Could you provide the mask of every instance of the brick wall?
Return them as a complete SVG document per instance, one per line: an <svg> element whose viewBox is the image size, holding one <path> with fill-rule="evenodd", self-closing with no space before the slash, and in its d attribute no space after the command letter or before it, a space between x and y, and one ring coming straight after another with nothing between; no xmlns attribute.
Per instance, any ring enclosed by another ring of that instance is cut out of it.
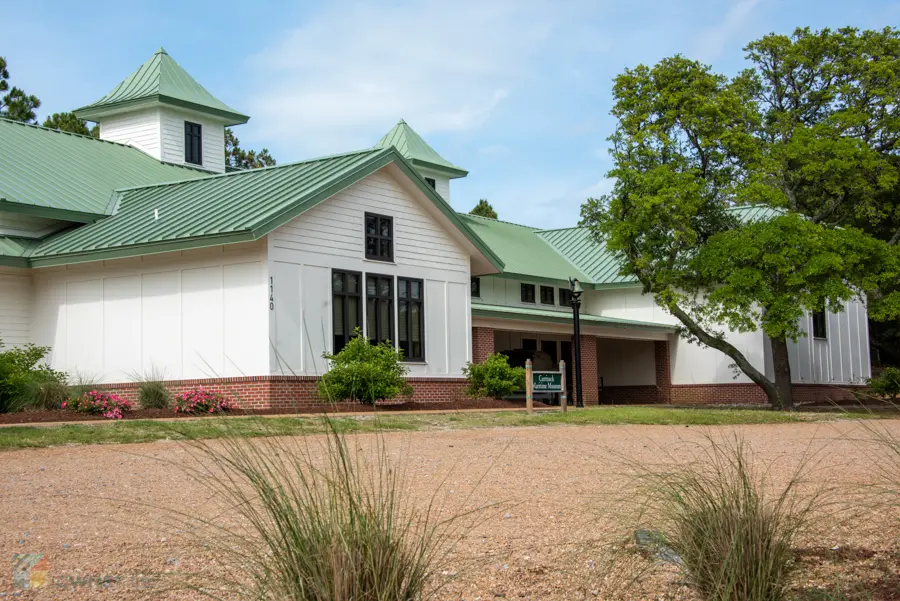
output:
<svg viewBox="0 0 900 601"><path fill-rule="evenodd" d="M487 359L492 354L495 352L494 328L478 327L472 327L472 353L473 357L472 361L475 363L480 363Z"/></svg>
<svg viewBox="0 0 900 601"><path fill-rule="evenodd" d="M597 345L598 341L597 336L581 335L582 384L584 405L595 405L599 403L599 391L598 368Z"/></svg>
<svg viewBox="0 0 900 601"><path fill-rule="evenodd" d="M671 403L677 405L716 404L766 404L768 400L762 388L752 383L728 383L726 384L703 384L673 385L671 391ZM854 400L853 389L862 387L845 386L839 387L817 384L793 384L794 403L818 401L823 402L831 401Z"/></svg>
<svg viewBox="0 0 900 601"><path fill-rule="evenodd" d="M175 395L198 386L218 391L229 397L243 409L283 409L288 411L297 408L324 407L329 404L317 396L318 378L309 376L258 376L252 377L221 378L167 381L165 385ZM461 378L410 378L409 381L414 390L411 400L418 402L451 402L465 398L466 380ZM137 402L139 383L128 383L102 384L102 389L115 393L132 402Z"/></svg>
<svg viewBox="0 0 900 601"><path fill-rule="evenodd" d="M658 387L654 385L635 385L633 386L606 386L601 390L600 401L603 404L654 404L664 402L660 400L660 391Z"/></svg>
<svg viewBox="0 0 900 601"><path fill-rule="evenodd" d="M671 367L669 345L668 340L654 341L656 381L656 387L658 395L657 402L662 403L670 403L672 386L671 379Z"/></svg>

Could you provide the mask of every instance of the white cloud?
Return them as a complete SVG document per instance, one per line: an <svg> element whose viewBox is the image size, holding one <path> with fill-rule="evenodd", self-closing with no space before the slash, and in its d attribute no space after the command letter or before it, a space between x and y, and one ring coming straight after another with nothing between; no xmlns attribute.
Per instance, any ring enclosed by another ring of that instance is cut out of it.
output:
<svg viewBox="0 0 900 601"><path fill-rule="evenodd" d="M502 0L497 2L411 0L377 7L366 3L323 3L324 9L249 59L251 69L259 78L250 104L252 137L266 140L301 156L370 146L402 116L421 134L475 130L515 89L516 84L529 76L529 65L549 37L557 9L544 0Z"/></svg>
<svg viewBox="0 0 900 601"><path fill-rule="evenodd" d="M737 0L732 5L721 22L698 35L695 41L695 55L699 60L709 63L722 56L727 46L738 44L741 48L746 41L739 33L747 27L748 18L760 0Z"/></svg>

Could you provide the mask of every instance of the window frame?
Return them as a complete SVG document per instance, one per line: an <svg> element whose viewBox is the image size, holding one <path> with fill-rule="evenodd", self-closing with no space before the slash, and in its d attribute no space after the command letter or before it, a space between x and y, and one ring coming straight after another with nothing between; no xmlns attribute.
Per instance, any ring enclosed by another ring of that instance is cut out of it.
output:
<svg viewBox="0 0 900 601"><path fill-rule="evenodd" d="M476 276L472 276L470 284L470 294L471 298L481 298L480 289L480 277Z"/></svg>
<svg viewBox="0 0 900 601"><path fill-rule="evenodd" d="M367 260L371 260L383 262L394 262L394 225L392 216L369 212L365 212L363 228L364 232L364 255ZM376 219L376 234L372 235L368 233L367 224L370 218ZM388 237L381 235L381 226L382 220L388 220L390 229ZM370 255L368 251L370 238L376 240L375 255ZM385 242L389 243L389 255L386 257L381 255L382 244Z"/></svg>
<svg viewBox="0 0 900 601"><path fill-rule="evenodd" d="M571 292L568 288L559 287L558 292L559 306L567 306L571 307L571 301L572 297ZM566 300L563 299L566 297Z"/></svg>
<svg viewBox="0 0 900 601"><path fill-rule="evenodd" d="M368 272L364 274L365 306L365 333L370 343L375 344L382 342L388 342L396 348L395 337L395 320L396 278L392 275ZM387 338L376 339L370 329L368 309L370 298L374 300L375 312L375 334L384 333L381 327L381 319L380 302L389 302L388 313ZM386 297L379 294L378 280L385 279L390 280L390 296ZM368 278L376 278L375 290L376 294L370 297L368 290Z"/></svg>
<svg viewBox="0 0 900 601"><path fill-rule="evenodd" d="M540 285L540 303L543 305L548 305L555 306L555 288L552 286L548 286ZM545 298L545 293L549 291L549 303Z"/></svg>
<svg viewBox="0 0 900 601"><path fill-rule="evenodd" d="M426 182L432 189L436 191L436 179L431 177L426 177L424 178Z"/></svg>
<svg viewBox="0 0 900 601"><path fill-rule="evenodd" d="M520 299L522 303L536 304L535 295L535 284L521 283L520 292ZM530 295L525 293L530 290ZM526 298L530 296L530 299Z"/></svg>
<svg viewBox="0 0 900 601"><path fill-rule="evenodd" d="M363 306L364 302L363 295L364 278L362 273L350 270L331 269L332 294L332 354L336 354L346 346L353 337L353 333L349 327L349 298L354 297L358 298L356 315L359 326L361 330L363 326ZM335 343L336 339L334 324L334 304L336 301L336 297L341 297L343 320L343 345L337 349ZM344 278L344 292L335 292L334 287L334 274L341 274ZM349 275L355 275L358 279L357 293L350 293L347 280Z"/></svg>
<svg viewBox="0 0 900 601"><path fill-rule="evenodd" d="M826 340L828 339L827 316L827 311L813 311L811 314L811 325L812 337L815 339Z"/></svg>
<svg viewBox="0 0 900 601"><path fill-rule="evenodd" d="M410 350L408 355L404 355L404 362L424 363L426 359L425 342L425 291L424 280L419 278L397 277L397 288L396 298L397 308L397 341L396 348L402 352L401 344L403 343L400 332L401 312L401 305L406 304L406 330L411 339L407 343ZM416 355L412 355L412 341L411 336L413 324L412 309L413 304L419 305L419 324L421 352ZM418 283L420 292L418 301L412 299L411 291L413 281ZM402 284L406 287L406 298L400 294Z"/></svg>
<svg viewBox="0 0 900 601"><path fill-rule="evenodd" d="M184 121L184 162L195 165L203 165L202 133L202 124L188 121ZM192 145L192 141L196 141L197 160L191 160L194 158ZM196 132L192 131L195 126Z"/></svg>

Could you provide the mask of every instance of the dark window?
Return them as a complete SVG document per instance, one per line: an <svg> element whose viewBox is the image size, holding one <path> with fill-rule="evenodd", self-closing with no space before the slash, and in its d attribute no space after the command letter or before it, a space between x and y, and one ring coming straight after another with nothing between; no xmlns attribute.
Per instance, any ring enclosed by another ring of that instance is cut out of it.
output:
<svg viewBox="0 0 900 601"><path fill-rule="evenodd" d="M471 296L476 298L480 298L480 278L476 277L471 277Z"/></svg>
<svg viewBox="0 0 900 601"><path fill-rule="evenodd" d="M430 178L426 177L425 180L426 182L431 188L436 190L436 181L434 178Z"/></svg>
<svg viewBox="0 0 900 601"><path fill-rule="evenodd" d="M338 353L354 335L355 330L362 326L361 301L361 273L332 271L333 309L333 353Z"/></svg>
<svg viewBox="0 0 900 601"><path fill-rule="evenodd" d="M537 339L522 339L522 349L526 351L537 351Z"/></svg>
<svg viewBox="0 0 900 601"><path fill-rule="evenodd" d="M817 311L812 313L812 320L813 338L827 338L827 326L826 313L823 311Z"/></svg>
<svg viewBox="0 0 900 601"><path fill-rule="evenodd" d="M370 341L375 343L393 341L393 278L388 276L366 274L366 301L367 335Z"/></svg>
<svg viewBox="0 0 900 601"><path fill-rule="evenodd" d="M554 292L554 288L549 286L540 286L540 296L542 304L555 305Z"/></svg>
<svg viewBox="0 0 900 601"><path fill-rule="evenodd" d="M564 288L559 288L559 306L570 306L572 297L571 294L571 290Z"/></svg>
<svg viewBox="0 0 900 601"><path fill-rule="evenodd" d="M202 140L201 125L189 122L185 122L185 162L200 165L202 165Z"/></svg>
<svg viewBox="0 0 900 601"><path fill-rule="evenodd" d="M393 226L391 217L369 213L365 213L365 224L366 242L365 255L367 259L386 261L393 261Z"/></svg>
<svg viewBox="0 0 900 601"><path fill-rule="evenodd" d="M406 360L417 361L424 361L424 285L422 280L398 278L398 347Z"/></svg>
<svg viewBox="0 0 900 601"><path fill-rule="evenodd" d="M526 284L522 283L521 286L521 302L526 303L535 303L535 285L531 284Z"/></svg>

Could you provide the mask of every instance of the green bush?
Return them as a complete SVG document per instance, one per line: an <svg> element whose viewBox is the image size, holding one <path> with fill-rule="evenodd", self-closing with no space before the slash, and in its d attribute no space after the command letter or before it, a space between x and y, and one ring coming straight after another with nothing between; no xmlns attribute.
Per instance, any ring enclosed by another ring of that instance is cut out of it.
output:
<svg viewBox="0 0 900 601"><path fill-rule="evenodd" d="M525 368L510 366L505 355L495 352L482 363L468 363L463 371L469 382L467 393L471 396L481 397L488 396L495 398L499 398L525 389Z"/></svg>
<svg viewBox="0 0 900 601"><path fill-rule="evenodd" d="M878 378L869 378L868 383L873 393L879 396L884 397L894 403L900 401L900 368L892 367L886 367Z"/></svg>
<svg viewBox="0 0 900 601"><path fill-rule="evenodd" d="M318 387L320 397L341 402L348 400L371 404L379 400L392 399L402 395L410 396L413 390L404 377L409 370L402 363L403 355L388 343L371 344L357 328L354 338L336 355L326 353L322 355L329 363L330 369L321 379Z"/></svg>
<svg viewBox="0 0 900 601"><path fill-rule="evenodd" d="M152 368L147 372L132 372L129 376L133 381L138 382L138 404L141 409L165 409L171 406L173 398L171 393L164 384L165 376L164 372L156 368Z"/></svg>
<svg viewBox="0 0 900 601"><path fill-rule="evenodd" d="M29 344L23 346L0 351L0 412L8 412L26 409L48 409L57 408L65 398L60 389L66 385L66 374L55 371L42 362L49 353L51 348ZM0 350L4 345L0 340Z"/></svg>

